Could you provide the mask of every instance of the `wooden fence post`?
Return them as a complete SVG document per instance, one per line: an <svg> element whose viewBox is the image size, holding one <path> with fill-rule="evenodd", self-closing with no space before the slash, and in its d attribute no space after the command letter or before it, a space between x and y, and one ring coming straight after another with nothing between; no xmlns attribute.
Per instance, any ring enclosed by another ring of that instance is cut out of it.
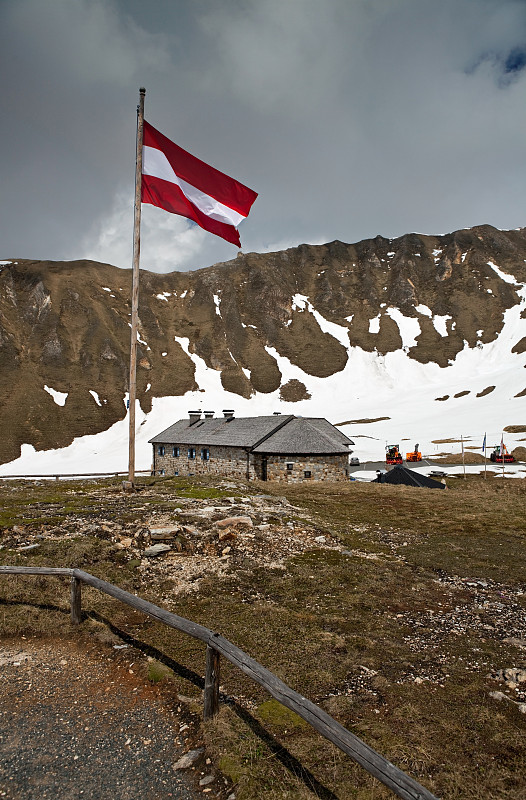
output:
<svg viewBox="0 0 526 800"><path fill-rule="evenodd" d="M207 644L206 655L205 685L204 688L204 720L212 718L219 711L219 687L220 665L220 656L219 652Z"/></svg>
<svg viewBox="0 0 526 800"><path fill-rule="evenodd" d="M71 615L71 623L75 625L80 624L82 620L81 597L81 582L77 577L73 576L71 578L70 593Z"/></svg>

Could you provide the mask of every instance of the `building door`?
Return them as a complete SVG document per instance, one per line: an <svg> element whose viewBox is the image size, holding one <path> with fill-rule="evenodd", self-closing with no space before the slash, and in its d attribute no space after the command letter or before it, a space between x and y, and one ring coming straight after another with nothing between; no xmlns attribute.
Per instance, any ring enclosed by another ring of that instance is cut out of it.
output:
<svg viewBox="0 0 526 800"><path fill-rule="evenodd" d="M262 481L267 481L267 459L263 457L261 467L262 465Z"/></svg>

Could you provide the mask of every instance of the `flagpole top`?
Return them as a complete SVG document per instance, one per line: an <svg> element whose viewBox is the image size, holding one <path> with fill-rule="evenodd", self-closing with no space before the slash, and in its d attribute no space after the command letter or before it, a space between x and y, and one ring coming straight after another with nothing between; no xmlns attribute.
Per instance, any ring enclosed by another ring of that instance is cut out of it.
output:
<svg viewBox="0 0 526 800"><path fill-rule="evenodd" d="M146 91L147 90L143 87L140 87L139 91L140 93L140 95L144 96Z"/></svg>

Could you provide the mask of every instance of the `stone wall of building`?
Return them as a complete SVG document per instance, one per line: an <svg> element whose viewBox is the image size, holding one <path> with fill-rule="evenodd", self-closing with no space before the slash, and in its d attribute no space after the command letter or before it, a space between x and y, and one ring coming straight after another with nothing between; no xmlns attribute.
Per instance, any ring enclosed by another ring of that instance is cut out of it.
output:
<svg viewBox="0 0 526 800"><path fill-rule="evenodd" d="M174 455L174 445L160 445L156 444L154 448L154 469L156 474L188 476L208 474L263 480L265 473L264 461L266 464L266 479L270 481L295 483L313 481L345 481L348 477L348 455L318 456L279 456L273 455L265 456L249 454L247 464L247 454L242 448L222 446L195 447L195 458L188 458L188 446L179 446L179 455ZM202 452L205 448L209 452L209 458L202 458Z"/></svg>
<svg viewBox="0 0 526 800"><path fill-rule="evenodd" d="M225 476L233 476L251 479L256 478L253 455L249 454L247 475L247 454L243 449L235 447L219 446L206 447L195 446L195 458L188 458L188 446L179 446L179 456L173 456L173 445L155 445L154 447L154 464L155 474L176 475L182 476L211 474ZM204 459L201 455L203 448L209 452L209 459ZM164 455L161 455L162 447L164 447Z"/></svg>
<svg viewBox="0 0 526 800"><path fill-rule="evenodd" d="M348 480L348 454L328 456L278 456L272 455L267 457L267 481L295 483L313 481L343 481Z"/></svg>

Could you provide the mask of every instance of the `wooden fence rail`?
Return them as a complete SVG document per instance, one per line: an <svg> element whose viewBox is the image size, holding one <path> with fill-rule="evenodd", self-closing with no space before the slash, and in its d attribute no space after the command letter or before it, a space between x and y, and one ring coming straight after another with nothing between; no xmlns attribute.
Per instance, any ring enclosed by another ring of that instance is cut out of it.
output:
<svg viewBox="0 0 526 800"><path fill-rule="evenodd" d="M274 698L308 722L313 728L352 758L397 795L405 800L438 800L435 796L327 714L324 710L295 691L239 648L220 635L199 624L170 612L79 569L0 566L0 574L32 574L70 577L71 583L70 598L72 624L79 624L82 618L81 603L81 585L87 584L113 597L127 605L153 618L206 644L206 658L204 700L204 719L212 717L218 710L219 694L220 656L224 657L249 677L268 691Z"/></svg>
<svg viewBox="0 0 526 800"><path fill-rule="evenodd" d="M37 479L53 479L58 480L62 478L87 478L110 477L117 477L121 475L125 476L129 475L127 470L125 471L118 471L98 473L94 472L82 473L64 473L42 474L35 474L27 475L23 474L11 475L0 475L0 480L5 479L17 479L21 480L26 479L30 480ZM150 476L154 472L150 469L145 470L135 470L135 474L142 474Z"/></svg>

